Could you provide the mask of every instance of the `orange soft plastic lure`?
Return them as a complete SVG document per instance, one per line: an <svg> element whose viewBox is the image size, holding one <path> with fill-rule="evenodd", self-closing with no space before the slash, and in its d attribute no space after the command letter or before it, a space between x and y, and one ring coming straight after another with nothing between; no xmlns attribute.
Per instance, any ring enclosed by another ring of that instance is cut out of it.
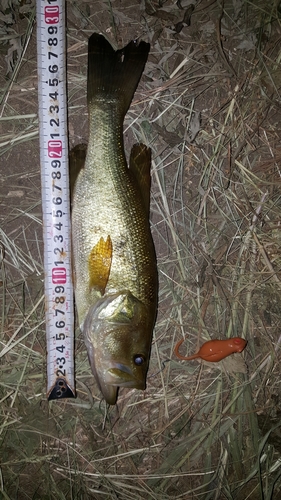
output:
<svg viewBox="0 0 281 500"><path fill-rule="evenodd" d="M185 360L192 360L198 358L211 362L217 362L232 354L237 352L241 353L244 349L246 347L247 341L240 337L236 337L223 340L215 339L207 342L202 345L198 352L190 356L184 357L179 352L179 348L185 339L181 339L176 345L174 351L175 355L180 359Z"/></svg>

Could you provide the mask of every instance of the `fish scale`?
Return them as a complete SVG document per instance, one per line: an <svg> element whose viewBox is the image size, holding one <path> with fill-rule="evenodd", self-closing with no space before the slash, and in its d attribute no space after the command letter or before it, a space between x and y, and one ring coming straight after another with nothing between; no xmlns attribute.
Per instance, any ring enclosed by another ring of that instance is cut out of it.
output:
<svg viewBox="0 0 281 500"><path fill-rule="evenodd" d="M112 135L111 144L107 139L107 127L105 135L99 130L97 141L90 142L82 178L76 182L73 215L74 251L78 256L76 279L84 283L84 290L80 290L76 299L79 315L79 297L81 293L82 308L87 310L92 301L89 297L87 308L85 300L88 278L88 262L84 255L89 253L101 236L106 237L110 234L114 248L110 278L108 284L108 289L116 290L128 287L132 293L140 298L145 303L149 303L154 293L155 274L150 272L151 260L146 248L153 245L150 237L149 222L141 204L140 193L131 181L124 157L115 150L116 138ZM113 130L120 126L120 121L111 121ZM99 122L99 116L91 117L94 123ZM144 232L148 233L145 239L140 237ZM76 218L76 209L79 205L79 212ZM82 319L79 324L83 323L84 314L81 313ZM97 155L100 146L102 153ZM83 210L84 217L79 217ZM95 156L95 162L90 160ZM148 266L148 272L144 267Z"/></svg>

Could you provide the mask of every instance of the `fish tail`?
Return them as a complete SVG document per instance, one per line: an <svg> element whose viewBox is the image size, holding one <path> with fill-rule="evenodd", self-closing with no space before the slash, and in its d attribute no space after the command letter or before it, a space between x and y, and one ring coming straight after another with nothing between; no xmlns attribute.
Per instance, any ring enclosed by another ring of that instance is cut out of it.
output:
<svg viewBox="0 0 281 500"><path fill-rule="evenodd" d="M131 102L146 63L150 47L149 43L143 42L131 41L128 45L119 50L115 51L107 40L101 35L95 33L89 38L88 47L88 80L87 95L88 105L101 99L109 101L114 99L121 104L121 113L125 116Z"/></svg>

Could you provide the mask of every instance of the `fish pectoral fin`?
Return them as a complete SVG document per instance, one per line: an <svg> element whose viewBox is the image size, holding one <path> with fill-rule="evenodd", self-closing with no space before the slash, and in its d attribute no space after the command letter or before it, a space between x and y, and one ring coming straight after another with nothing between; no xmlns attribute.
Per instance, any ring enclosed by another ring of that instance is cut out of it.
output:
<svg viewBox="0 0 281 500"><path fill-rule="evenodd" d="M90 288L94 288L100 291L102 295L104 295L106 286L109 278L112 259L112 241L109 234L105 242L102 236L97 244L93 248L90 253L89 258L89 272L90 280L89 284Z"/></svg>
<svg viewBox="0 0 281 500"><path fill-rule="evenodd" d="M133 145L131 152L129 164L129 168L133 173L139 187L144 204L147 215L149 216L150 202L151 175L150 173L151 167L151 149L141 143Z"/></svg>

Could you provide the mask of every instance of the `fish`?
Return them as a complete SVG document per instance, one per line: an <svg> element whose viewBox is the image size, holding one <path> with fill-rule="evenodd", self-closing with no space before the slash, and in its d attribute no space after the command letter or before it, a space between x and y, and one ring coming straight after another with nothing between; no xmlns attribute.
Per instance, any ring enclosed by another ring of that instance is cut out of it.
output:
<svg viewBox="0 0 281 500"><path fill-rule="evenodd" d="M91 369L100 390L106 402L111 405L116 404L120 387L145 389L154 326L156 319L158 299L158 278L156 256L149 220L151 176L151 150L145 144L135 144L132 149L128 166L124 150L123 125L125 115L130 105L147 61L150 45L143 41L132 41L116 52L103 35L95 33L89 38L88 47L87 100L89 120L89 134L87 151L83 154L83 147L79 150L80 158L75 164L75 178L72 182L72 229L73 275L76 309L79 327L83 334Z"/></svg>
<svg viewBox="0 0 281 500"><path fill-rule="evenodd" d="M177 357L182 360L192 360L198 358L211 362L217 362L232 354L237 352L240 353L246 348L247 342L245 339L238 337L226 339L215 339L205 342L201 347L198 352L190 356L184 357L179 352L179 348L185 339L181 339L175 346L174 352Z"/></svg>

